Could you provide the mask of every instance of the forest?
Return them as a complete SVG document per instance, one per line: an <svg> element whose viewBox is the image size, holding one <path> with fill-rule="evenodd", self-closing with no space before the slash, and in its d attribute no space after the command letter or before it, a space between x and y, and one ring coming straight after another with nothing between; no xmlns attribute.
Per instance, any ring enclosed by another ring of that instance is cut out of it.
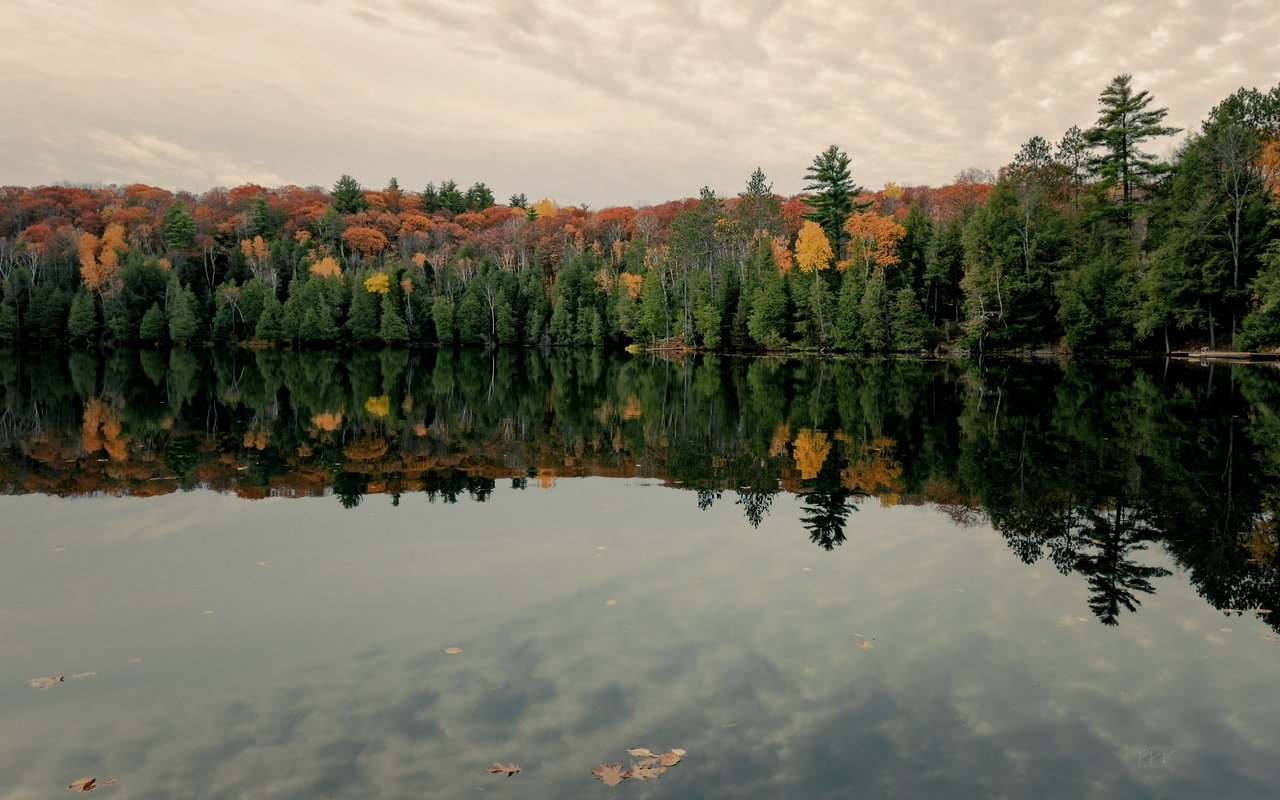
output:
<svg viewBox="0 0 1280 800"><path fill-rule="evenodd" d="M653 206L592 209L516 194L500 205L485 183L431 182L420 192L402 190L394 178L377 191L344 174L330 189L247 185L192 194L143 185L0 187L0 345L93 349L116 346L237 344L302 347L549 345L697 349L719 352L810 350L861 352L1166 352L1181 348L1269 350L1280 344L1280 90L1239 89L1213 108L1197 130L1184 132L1163 123L1168 112L1121 74L1100 92L1095 124L1071 127L1056 140L1034 135L997 172L966 168L944 187L886 185L871 192L853 181L850 156L835 144L813 157L802 194L783 198L758 168L735 197L721 197L705 186L697 196ZM1154 148L1173 149L1167 161L1152 154Z"/></svg>

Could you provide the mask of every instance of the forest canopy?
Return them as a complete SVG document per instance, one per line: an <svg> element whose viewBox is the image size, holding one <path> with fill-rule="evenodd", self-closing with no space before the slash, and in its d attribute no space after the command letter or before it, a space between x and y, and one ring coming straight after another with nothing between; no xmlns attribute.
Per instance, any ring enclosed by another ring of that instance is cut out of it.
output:
<svg viewBox="0 0 1280 800"><path fill-rule="evenodd" d="M798 168L806 191L783 198L758 168L737 195L723 198L704 186L698 196L639 208L592 209L514 194L502 205L485 183L431 182L419 191L403 190L394 178L382 189L367 188L347 174L327 188L241 186L193 194L146 186L0 188L0 344L89 346L138 344L277 343L295 346L468 345L676 346L740 352L785 348L910 353L938 347L974 351L1062 348L1074 351L1163 350L1192 346L1257 350L1280 346L1280 90L1239 89L1212 109L1199 128L1185 133L1163 124L1167 110L1122 74L1100 91L1095 122L1052 139L1034 135L995 173L966 168L944 187L886 185L872 192L856 184L856 162L835 143Z"/></svg>

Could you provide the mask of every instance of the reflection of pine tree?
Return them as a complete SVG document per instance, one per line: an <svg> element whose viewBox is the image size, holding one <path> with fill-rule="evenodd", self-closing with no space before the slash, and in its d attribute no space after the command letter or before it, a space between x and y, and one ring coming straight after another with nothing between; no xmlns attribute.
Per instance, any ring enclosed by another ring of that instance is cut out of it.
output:
<svg viewBox="0 0 1280 800"><path fill-rule="evenodd" d="M861 492L853 492L843 485L841 474L848 461L844 446L838 446L826 457L817 476L803 485L809 490L801 496L804 503L801 522L810 533L811 541L827 550L831 550L845 541L845 525L849 512L857 509L848 502L855 496L867 496Z"/></svg>
<svg viewBox="0 0 1280 800"><path fill-rule="evenodd" d="M763 516L767 514L777 489L770 491L746 490L740 490L735 504L742 506L747 519L753 528L758 528L762 522Z"/></svg>
<svg viewBox="0 0 1280 800"><path fill-rule="evenodd" d="M341 472L334 478L334 492L345 509L352 509L360 505L364 495L368 488L369 480L367 476L361 473L353 472Z"/></svg>
<svg viewBox="0 0 1280 800"><path fill-rule="evenodd" d="M1132 552L1146 550L1141 538L1145 530L1144 514L1134 508L1125 508L1121 500L1117 499L1116 506L1104 515L1094 511L1086 512L1086 517L1091 523L1092 541L1099 547L1096 553L1081 555L1075 569L1087 577L1091 592L1089 603L1091 610L1105 625L1117 625L1121 608L1134 612L1139 604L1134 592L1154 594L1154 588L1148 579L1170 575L1169 571L1159 567L1144 566L1127 557Z"/></svg>

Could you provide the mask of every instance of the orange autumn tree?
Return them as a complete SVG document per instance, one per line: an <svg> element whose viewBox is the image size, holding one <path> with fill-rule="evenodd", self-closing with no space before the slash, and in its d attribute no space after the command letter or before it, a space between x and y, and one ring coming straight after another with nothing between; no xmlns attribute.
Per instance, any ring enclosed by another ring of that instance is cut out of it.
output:
<svg viewBox="0 0 1280 800"><path fill-rule="evenodd" d="M850 257L842 269L851 264L857 264L863 269L864 277L868 279L874 274L883 277L885 269L899 264L899 244L905 235L905 228L892 217L869 211L853 213L843 227L850 236Z"/></svg>
<svg viewBox="0 0 1280 800"><path fill-rule="evenodd" d="M77 241L77 247L81 278L86 288L103 296L114 293L120 286L120 279L119 255L127 251L124 227L119 224L109 224L105 230L101 239L88 232L81 234Z"/></svg>

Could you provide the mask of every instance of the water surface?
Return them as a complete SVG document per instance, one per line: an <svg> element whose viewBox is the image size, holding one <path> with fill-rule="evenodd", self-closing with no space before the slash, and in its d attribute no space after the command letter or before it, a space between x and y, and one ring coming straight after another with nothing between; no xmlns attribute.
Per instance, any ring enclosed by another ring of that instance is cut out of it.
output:
<svg viewBox="0 0 1280 800"><path fill-rule="evenodd" d="M573 797L610 792L587 772L602 761L627 763L627 747L686 748L685 760L651 783L627 781L616 790L639 797L1269 797L1280 773L1271 751L1279 731L1276 516L1280 381L1272 370L1165 365L695 360L676 362L581 353L165 354L150 351L64 361L13 356L0 362L4 558L0 560L0 799L56 796L82 774L120 780L99 791L123 798L508 797ZM495 760L523 765L512 779L484 773ZM67 680L41 692L25 681L50 674Z"/></svg>

